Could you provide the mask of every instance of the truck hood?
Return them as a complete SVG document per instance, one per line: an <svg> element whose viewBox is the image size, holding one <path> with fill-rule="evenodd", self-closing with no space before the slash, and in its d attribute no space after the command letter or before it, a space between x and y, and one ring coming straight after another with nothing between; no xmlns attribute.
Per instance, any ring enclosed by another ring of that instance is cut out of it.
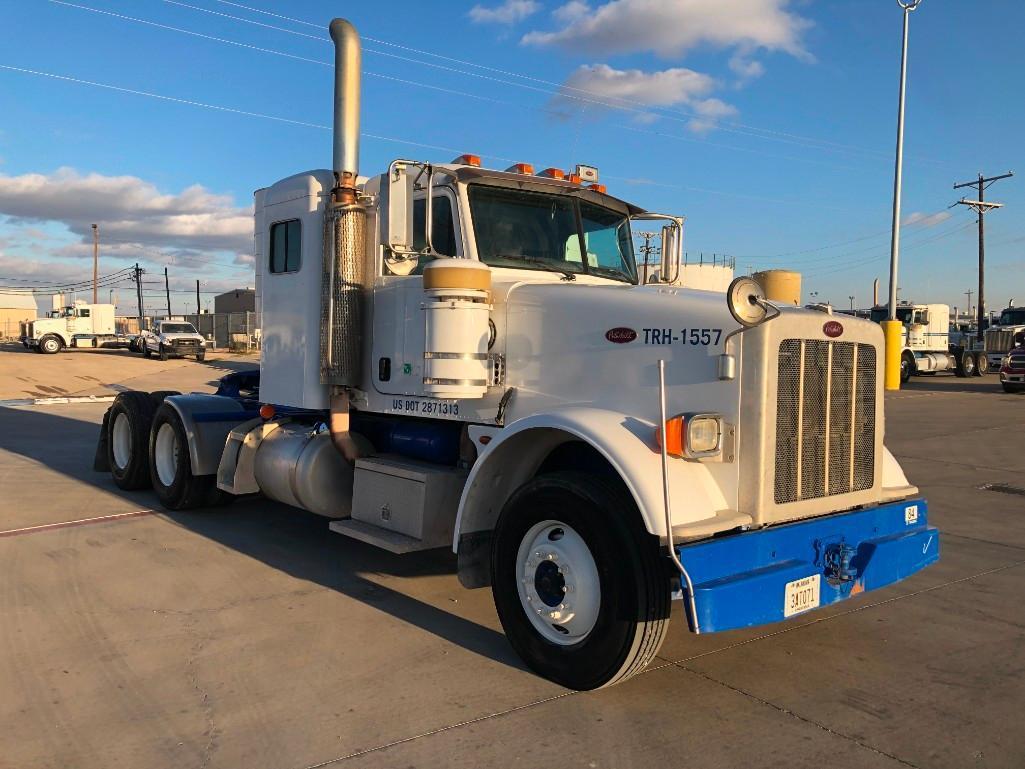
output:
<svg viewBox="0 0 1025 769"><path fill-rule="evenodd" d="M182 340L195 340L201 342L205 341L199 333L161 333L159 336L162 341L171 342Z"/></svg>
<svg viewBox="0 0 1025 769"><path fill-rule="evenodd" d="M739 326L728 311L724 294L669 286L591 285L561 282L496 285L496 303L505 298L505 329L499 329L499 338L504 340L508 384L523 394L548 402L547 407L576 403L600 405L657 419L658 395L658 360L665 360L667 390L686 388L687 399L673 397L668 407L675 412L713 409L736 415L739 393L736 382L724 382L717 379L717 357L723 350L727 335Z"/></svg>

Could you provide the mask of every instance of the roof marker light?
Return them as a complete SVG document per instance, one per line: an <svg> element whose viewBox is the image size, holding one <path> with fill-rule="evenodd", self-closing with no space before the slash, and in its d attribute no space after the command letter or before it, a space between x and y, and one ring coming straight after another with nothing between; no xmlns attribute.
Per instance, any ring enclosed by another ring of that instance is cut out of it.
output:
<svg viewBox="0 0 1025 769"><path fill-rule="evenodd" d="M532 164L526 163L516 163L506 169L506 172L523 174L528 175L534 175L534 169Z"/></svg>
<svg viewBox="0 0 1025 769"><path fill-rule="evenodd" d="M569 173L566 178L569 183L579 185L581 184L581 177L577 174L573 173Z"/></svg>
<svg viewBox="0 0 1025 769"><path fill-rule="evenodd" d="M466 165L477 167L481 167L481 161L480 156L466 153L468 154L463 154L456 158L452 162L453 164Z"/></svg>
<svg viewBox="0 0 1025 769"><path fill-rule="evenodd" d="M592 190L598 193L605 194L607 193L607 187L603 184L593 183L588 185L588 189Z"/></svg>
<svg viewBox="0 0 1025 769"><path fill-rule="evenodd" d="M550 167L537 174L538 176L560 180L564 180L565 174L561 169Z"/></svg>

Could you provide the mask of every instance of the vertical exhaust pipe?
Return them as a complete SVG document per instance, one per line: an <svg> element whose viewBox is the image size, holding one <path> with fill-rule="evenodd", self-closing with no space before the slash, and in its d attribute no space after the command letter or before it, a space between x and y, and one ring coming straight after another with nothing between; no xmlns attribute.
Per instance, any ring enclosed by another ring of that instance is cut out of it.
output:
<svg viewBox="0 0 1025 769"><path fill-rule="evenodd" d="M331 386L329 427L334 445L348 460L354 461L360 453L349 431L349 404L353 390L362 385L364 304L367 285L366 246L366 211L358 196L357 185L358 176L361 57L360 41L355 28L345 19L333 19L329 29L335 48L333 171L334 183L324 225L321 321L321 383Z"/></svg>
<svg viewBox="0 0 1025 769"><path fill-rule="evenodd" d="M333 170L335 182L333 201L336 205L355 202L355 189L358 172L360 116L361 47L358 34L352 24L345 19L337 18L330 23L330 34L335 46L335 66L333 140Z"/></svg>
<svg viewBox="0 0 1025 769"><path fill-rule="evenodd" d="M879 306L879 280L877 277L873 282L873 307Z"/></svg>

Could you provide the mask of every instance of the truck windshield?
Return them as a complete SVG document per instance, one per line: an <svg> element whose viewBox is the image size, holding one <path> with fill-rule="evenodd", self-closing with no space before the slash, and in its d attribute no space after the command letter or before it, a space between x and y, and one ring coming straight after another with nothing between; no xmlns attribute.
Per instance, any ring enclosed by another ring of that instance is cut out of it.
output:
<svg viewBox="0 0 1025 769"><path fill-rule="evenodd" d="M189 333L193 334L197 333L193 325L189 323L165 323L161 325L161 333Z"/></svg>
<svg viewBox="0 0 1025 769"><path fill-rule="evenodd" d="M1001 312L999 321L999 325L1003 326L1008 325L1025 325L1025 309L1006 309Z"/></svg>
<svg viewBox="0 0 1025 769"><path fill-rule="evenodd" d="M485 264L526 269L542 269L571 274L591 274L632 283L637 282L628 217L624 214L589 203L572 196L531 192L484 185L470 185L469 198L478 255Z"/></svg>

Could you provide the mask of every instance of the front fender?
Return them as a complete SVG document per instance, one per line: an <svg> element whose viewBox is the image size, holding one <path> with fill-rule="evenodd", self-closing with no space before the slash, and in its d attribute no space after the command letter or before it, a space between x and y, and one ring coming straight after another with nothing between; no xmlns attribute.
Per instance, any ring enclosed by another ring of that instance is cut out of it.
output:
<svg viewBox="0 0 1025 769"><path fill-rule="evenodd" d="M569 407L553 412L538 414L516 421L503 429L471 428L471 434L487 431L491 438L473 466L465 485L458 509L453 546L458 553L460 537L492 530L502 508L511 494L534 475L547 455L557 446L568 441L583 441L599 452L620 477L636 504L646 529L661 538L666 535L660 454L654 440L655 424L608 410L590 407ZM713 476L713 465L671 458L668 465L673 527L715 519L730 507L720 485Z"/></svg>

